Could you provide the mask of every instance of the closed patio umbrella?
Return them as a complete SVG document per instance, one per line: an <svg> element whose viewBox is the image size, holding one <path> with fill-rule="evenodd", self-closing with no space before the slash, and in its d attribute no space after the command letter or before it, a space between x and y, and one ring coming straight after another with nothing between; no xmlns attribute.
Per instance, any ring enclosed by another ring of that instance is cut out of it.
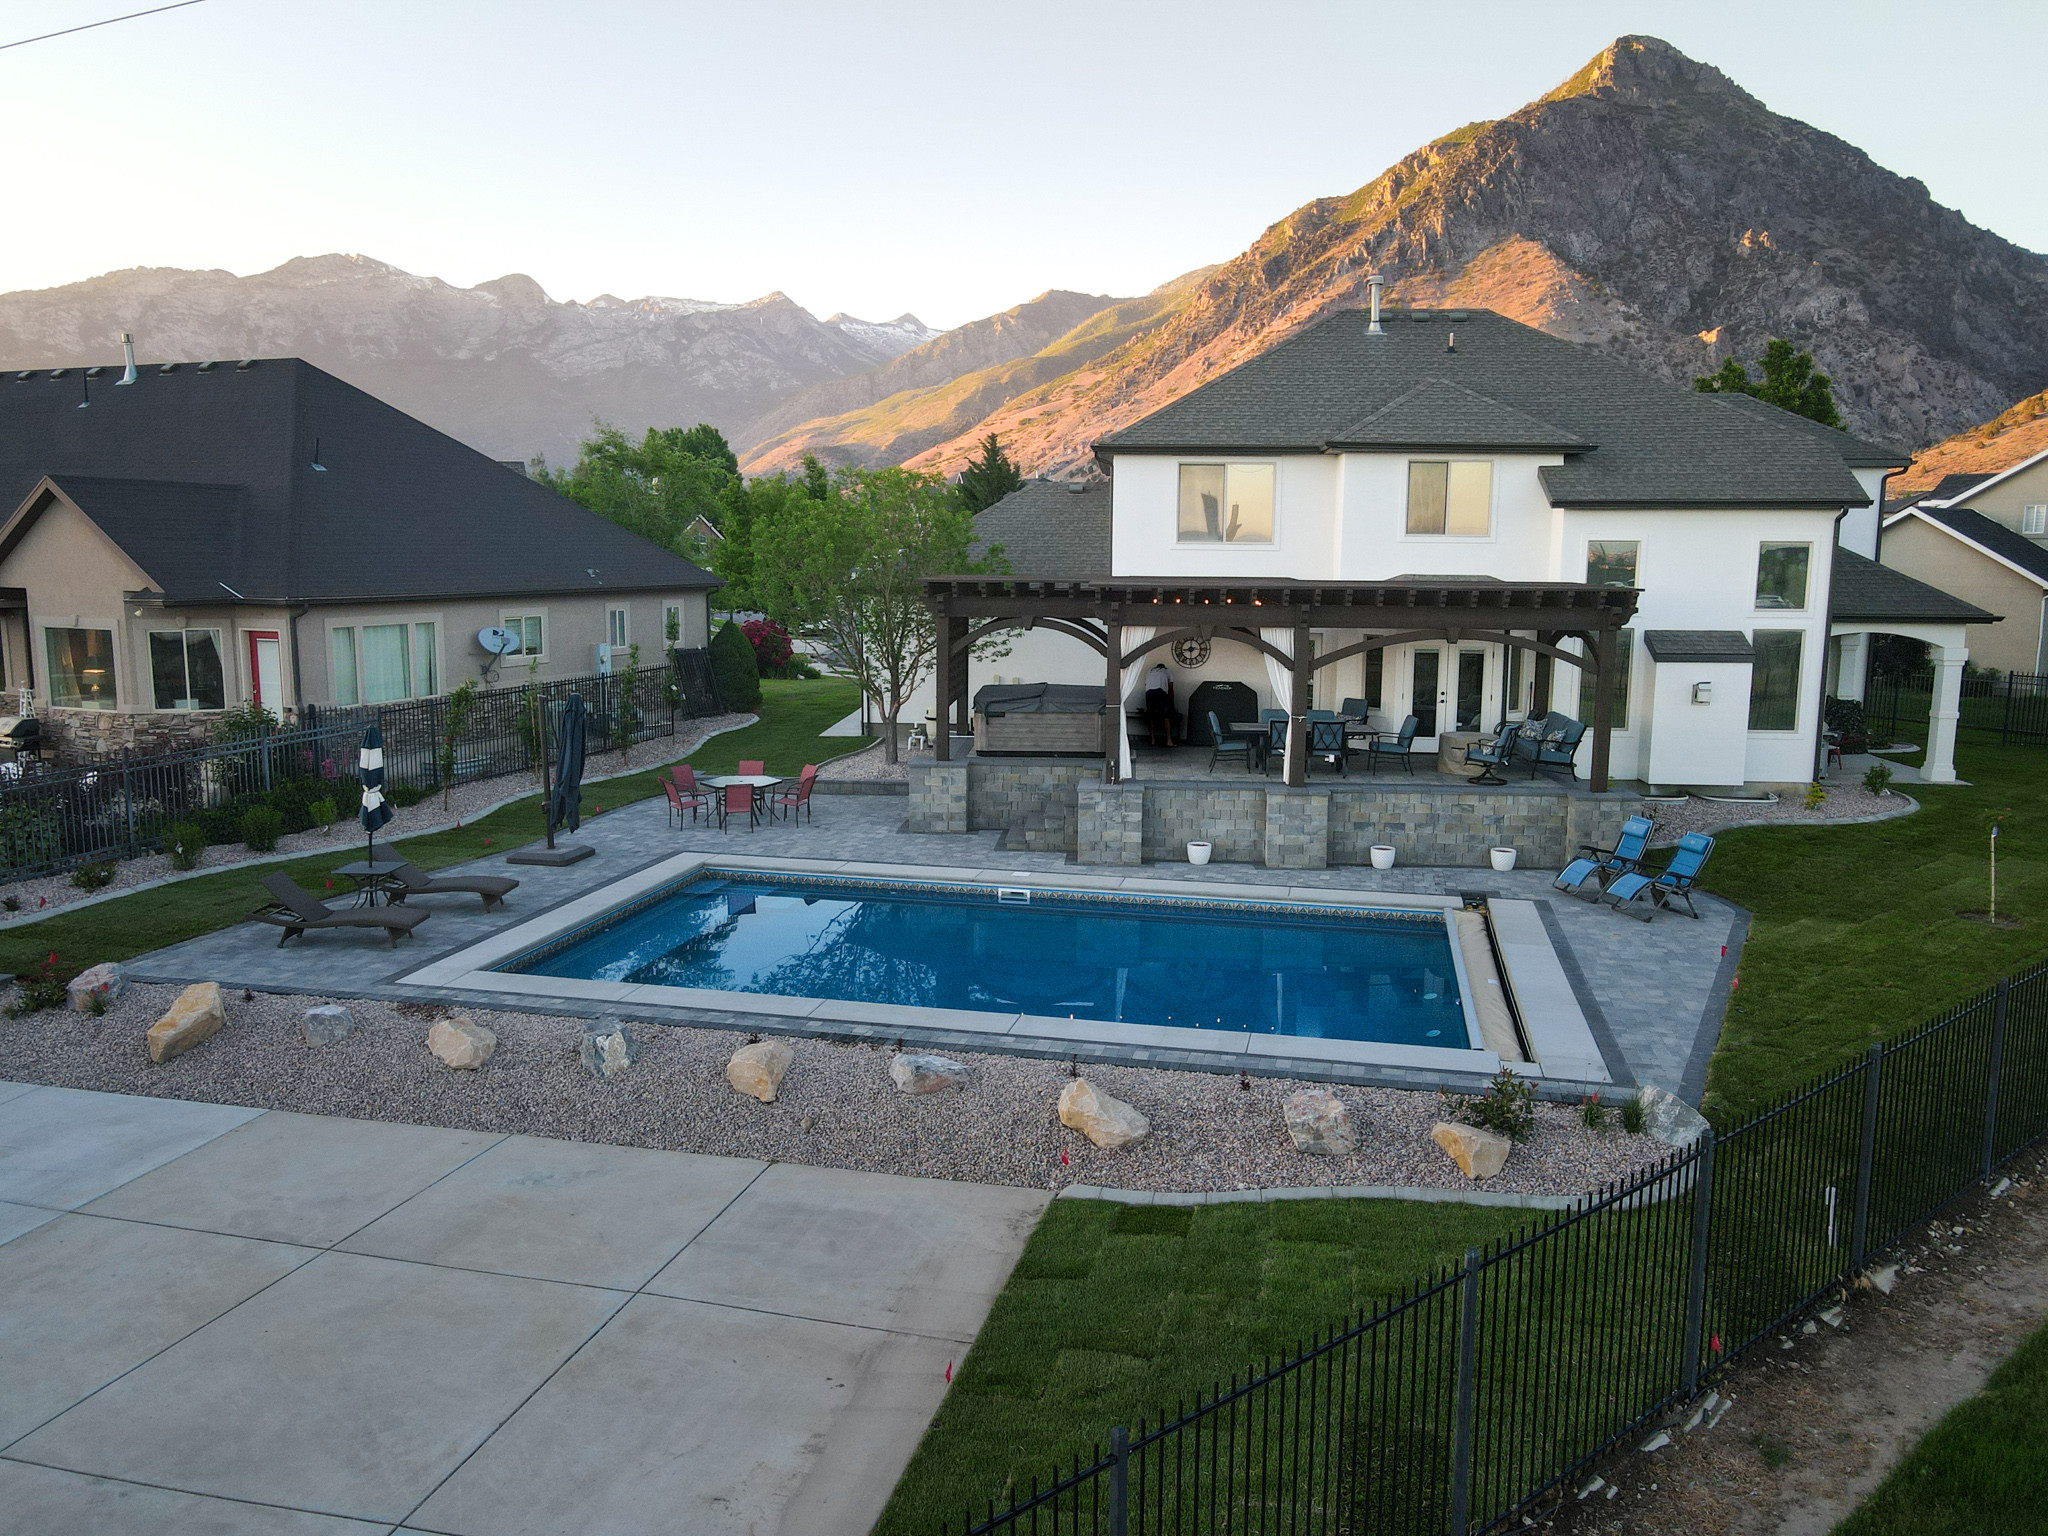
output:
<svg viewBox="0 0 2048 1536"><path fill-rule="evenodd" d="M565 705L559 726L558 751L555 782L548 808L549 834L562 825L575 832L580 826L580 782L584 764L586 732L586 706L581 694L571 694Z"/></svg>
<svg viewBox="0 0 2048 1536"><path fill-rule="evenodd" d="M366 857L374 863L374 832L393 820L393 812L383 795L384 775L383 746L380 729L374 724L366 728L359 751L358 775L362 790L360 820L365 829L368 850Z"/></svg>

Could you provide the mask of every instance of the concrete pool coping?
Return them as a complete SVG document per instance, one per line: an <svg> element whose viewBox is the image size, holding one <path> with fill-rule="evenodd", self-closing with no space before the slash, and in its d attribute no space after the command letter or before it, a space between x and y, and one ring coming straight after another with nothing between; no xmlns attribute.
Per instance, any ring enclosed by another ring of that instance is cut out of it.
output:
<svg viewBox="0 0 2048 1536"><path fill-rule="evenodd" d="M1500 1071L1503 1059L1492 1050L1290 1036L1232 1035L1222 1031L1049 1017L1009 1011L985 1012L579 979L502 971L493 968L653 893L710 870L822 878L853 877L903 884L944 884L1264 905L1448 913L1464 905L1454 897L1303 886L1248 888L1240 883L1148 879L1144 877L738 856L692 851L665 858L396 978L409 987L429 987L531 1009L561 1003L576 1012L609 1007L662 1021L713 1011L768 1033L854 1035L1045 1056L1073 1055L1277 1076L1359 1075L1403 1086L1474 1086ZM1516 940L1498 945L1510 992L1526 1008L1524 1032L1535 1060L1512 1065L1554 1090L1596 1091L1613 1083L1600 1049L1532 902L1496 900L1489 909L1504 915ZM1445 923L1468 1031L1477 1029L1472 987L1460 946Z"/></svg>

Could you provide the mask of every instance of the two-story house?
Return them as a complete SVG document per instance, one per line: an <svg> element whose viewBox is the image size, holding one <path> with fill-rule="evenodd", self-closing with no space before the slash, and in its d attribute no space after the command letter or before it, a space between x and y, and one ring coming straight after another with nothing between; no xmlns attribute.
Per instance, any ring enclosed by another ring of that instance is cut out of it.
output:
<svg viewBox="0 0 2048 1536"><path fill-rule="evenodd" d="M1881 563L1965 598L2005 617L1996 627L1972 626L1967 637L1974 664L2007 673L2048 674L2048 450L1992 474L1950 476L1921 496L1886 511L1883 529Z"/></svg>
<svg viewBox="0 0 2048 1536"><path fill-rule="evenodd" d="M1610 659L1609 768L1614 778L1701 788L1804 785L1817 773L1826 691L1860 696L1866 635L1893 628L1932 639L1945 672L1930 777L1947 778L1965 622L1993 623L1995 616L1875 563L1883 481L1910 459L1744 397L1695 393L1488 311L1344 310L1329 316L1095 445L1104 478L1070 487L1035 481L979 516L982 539L1002 546L1017 578L1112 581L1555 584L1636 589L1636 612ZM1448 730L1483 731L1535 712L1594 718L1592 673L1483 636L1496 624L1405 613L1376 628L1318 628L1315 654L1337 658L1313 674L1316 706L1361 698L1388 730L1412 714L1424 751ZM1268 706L1289 707L1288 679L1270 655L1220 634L1160 649L1182 701L1207 680L1243 682ZM1008 635L1009 654L983 670L1007 681L1103 682L1102 659L1075 638L1038 626ZM1514 635L1583 654L1564 624Z"/></svg>

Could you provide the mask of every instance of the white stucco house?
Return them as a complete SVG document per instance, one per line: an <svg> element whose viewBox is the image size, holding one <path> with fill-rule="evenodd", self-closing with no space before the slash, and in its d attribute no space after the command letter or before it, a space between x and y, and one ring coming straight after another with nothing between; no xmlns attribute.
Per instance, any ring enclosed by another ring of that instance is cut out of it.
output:
<svg viewBox="0 0 2048 1536"><path fill-rule="evenodd" d="M1659 787L1803 786L1817 774L1825 696L1861 697L1870 634L1894 630L1931 641L1940 671L1928 778L1949 780L1965 627L1998 617L1876 562L1884 481L1910 458L1742 396L1695 393L1486 310L1337 311L1095 445L1102 477L1072 484L1034 481L978 516L983 541L1001 546L1015 578L1069 581L1157 578L1203 583L1452 581L1620 586L1639 590L1635 618L1622 634L1612 706L1611 774ZM1425 750L1447 729L1481 731L1547 709L1591 720L1591 676L1508 645L1449 634L1401 639L1418 625L1390 617L1386 630L1316 630L1315 654L1355 653L1315 672L1315 707L1361 698L1390 730L1413 713ZM969 682L1103 683L1102 657L1071 637L1036 627L1008 635L1009 654L973 667ZM1285 707L1284 680L1255 649L1221 635L1160 650L1183 704L1201 683L1230 679L1259 691L1261 705ZM931 685L906 719L931 709Z"/></svg>

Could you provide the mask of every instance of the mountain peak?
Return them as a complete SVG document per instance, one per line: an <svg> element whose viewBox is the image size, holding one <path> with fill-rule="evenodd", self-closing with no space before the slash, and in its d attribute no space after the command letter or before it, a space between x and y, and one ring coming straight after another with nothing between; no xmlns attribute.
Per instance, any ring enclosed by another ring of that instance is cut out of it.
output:
<svg viewBox="0 0 2048 1536"><path fill-rule="evenodd" d="M1644 35L1624 35L1604 49L1573 76L1540 99L1543 104L1585 97L1647 107L1667 107L1692 98L1710 97L1752 104L1756 101L1718 69L1695 60L1662 39Z"/></svg>

